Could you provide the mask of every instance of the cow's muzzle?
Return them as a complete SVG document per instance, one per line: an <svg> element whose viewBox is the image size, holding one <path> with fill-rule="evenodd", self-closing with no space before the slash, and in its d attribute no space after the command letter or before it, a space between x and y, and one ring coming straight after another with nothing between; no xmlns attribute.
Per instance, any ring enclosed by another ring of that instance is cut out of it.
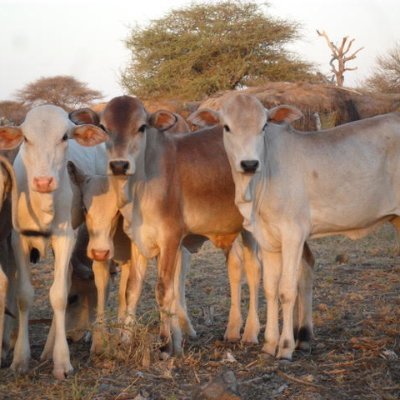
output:
<svg viewBox="0 0 400 400"><path fill-rule="evenodd" d="M130 167L130 165L129 161L122 160L119 160L115 161L110 161L109 164L110 169L113 175L126 175Z"/></svg>
<svg viewBox="0 0 400 400"><path fill-rule="evenodd" d="M240 165L244 173L255 173L257 170L259 165L259 161L257 160L242 160L240 163Z"/></svg>
<svg viewBox="0 0 400 400"><path fill-rule="evenodd" d="M91 251L91 258L96 261L107 261L109 258L110 252L109 250L105 250L93 249Z"/></svg>
<svg viewBox="0 0 400 400"><path fill-rule="evenodd" d="M34 177L33 180L33 189L38 192L43 193L48 193L53 192L56 188L56 181L54 177L48 176L42 176L38 177Z"/></svg>

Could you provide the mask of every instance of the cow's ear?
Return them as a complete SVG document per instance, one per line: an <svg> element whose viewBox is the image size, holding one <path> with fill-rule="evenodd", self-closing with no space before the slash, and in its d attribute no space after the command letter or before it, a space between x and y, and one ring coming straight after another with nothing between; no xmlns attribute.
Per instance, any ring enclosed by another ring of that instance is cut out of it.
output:
<svg viewBox="0 0 400 400"><path fill-rule="evenodd" d="M217 125L221 123L221 119L220 114L216 111L209 109L199 109L193 113L188 117L188 121L194 125L200 127L204 127Z"/></svg>
<svg viewBox="0 0 400 400"><path fill-rule="evenodd" d="M68 161L67 164L67 170L69 175L72 182L79 187L83 186L82 185L85 181L85 175L72 161Z"/></svg>
<svg viewBox="0 0 400 400"><path fill-rule="evenodd" d="M76 126L71 129L70 136L73 140L74 139L81 145L89 147L97 145L104 142L108 140L108 136L101 128L94 125L88 124Z"/></svg>
<svg viewBox="0 0 400 400"><path fill-rule="evenodd" d="M297 108L292 106L285 105L281 105L273 108L271 110L267 111L268 121L279 124L282 123L291 123L303 117L303 113Z"/></svg>
<svg viewBox="0 0 400 400"><path fill-rule="evenodd" d="M166 131L172 127L176 124L178 120L177 116L173 113L169 111L165 110L158 110L150 115L149 118L149 125L154 127L162 131Z"/></svg>
<svg viewBox="0 0 400 400"><path fill-rule="evenodd" d="M69 115L69 119L77 125L88 124L99 126L100 122L100 118L99 116L96 112L89 108L83 108L70 112Z"/></svg>
<svg viewBox="0 0 400 400"><path fill-rule="evenodd" d="M22 141L23 139L23 135L22 130L18 127L10 127L6 126L4 127L0 127L0 150L9 150L13 149L19 145Z"/></svg>

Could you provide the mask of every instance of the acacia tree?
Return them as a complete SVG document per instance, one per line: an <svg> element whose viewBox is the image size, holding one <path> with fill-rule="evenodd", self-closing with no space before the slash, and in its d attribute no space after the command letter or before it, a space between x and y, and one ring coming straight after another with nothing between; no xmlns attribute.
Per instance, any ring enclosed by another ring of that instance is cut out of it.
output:
<svg viewBox="0 0 400 400"><path fill-rule="evenodd" d="M20 102L24 103L27 107L31 107L43 104L53 104L61 107L68 111L77 108L88 106L92 102L103 98L102 92L88 88L86 83L81 82L71 76L55 76L53 77L41 78L29 84L17 92L17 97Z"/></svg>
<svg viewBox="0 0 400 400"><path fill-rule="evenodd" d="M386 55L377 57L375 72L370 77L366 79L363 85L369 90L385 93L400 93L400 43L396 43L395 45Z"/></svg>
<svg viewBox="0 0 400 400"><path fill-rule="evenodd" d="M25 117L27 110L25 106L21 103L14 101L0 101L0 125L17 125L21 124Z"/></svg>
<svg viewBox="0 0 400 400"><path fill-rule="evenodd" d="M197 100L221 90L233 89L246 85L252 85L268 80L275 81L284 80L288 81L317 79L312 66L301 60L284 48L285 45L299 38L299 27L296 23L267 16L257 4L251 2L231 1L224 1L214 4L206 3L196 4L172 11L164 17L153 21L146 28L134 27L125 43L131 54L131 60L121 77L121 83L130 93L146 98L164 97Z"/></svg>

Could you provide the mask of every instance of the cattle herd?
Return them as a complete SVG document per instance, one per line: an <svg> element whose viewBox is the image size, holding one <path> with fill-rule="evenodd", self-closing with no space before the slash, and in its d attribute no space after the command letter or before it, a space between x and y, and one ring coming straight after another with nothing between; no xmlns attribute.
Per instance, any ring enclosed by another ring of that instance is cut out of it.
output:
<svg viewBox="0 0 400 400"><path fill-rule="evenodd" d="M46 105L33 108L19 127L0 127L0 150L19 148L14 160L0 158L0 244L0 344L3 358L14 347L11 368L20 374L29 371L30 347L28 332L29 315L34 293L30 277L30 264L45 256L48 242L54 252L54 280L49 293L54 317L41 358L53 360L55 378L63 379L72 371L66 333L68 322L68 295L75 291L87 296L90 291L71 278L72 270L94 274L95 289L94 312L91 352L101 353L105 310L112 261L121 265L118 318L121 324L129 326L134 320L148 262L155 257L158 269L156 295L160 316L161 353L182 354L182 335L196 336L187 311L185 296L185 275L193 255L207 239L225 252L231 292L231 304L225 339L257 344L259 335L258 296L261 274L267 303L267 318L263 351L279 359L291 360L295 349L309 349L313 335L312 296L314 259L306 239L341 234L356 240L387 220L400 227L400 115L395 113L378 116L318 132L297 132L289 124L303 115L295 107L283 105L267 111L255 97L238 93L227 98L219 111L199 109L188 118L199 130L192 132L183 118L169 111L147 112L139 99L127 95L113 98L100 114L86 108L67 113L58 106ZM243 271L249 287L249 308L243 332L240 304ZM121 341L130 341L129 330L121 328ZM279 303L282 309L283 325L279 330ZM11 340L12 329L18 329L16 343Z"/></svg>

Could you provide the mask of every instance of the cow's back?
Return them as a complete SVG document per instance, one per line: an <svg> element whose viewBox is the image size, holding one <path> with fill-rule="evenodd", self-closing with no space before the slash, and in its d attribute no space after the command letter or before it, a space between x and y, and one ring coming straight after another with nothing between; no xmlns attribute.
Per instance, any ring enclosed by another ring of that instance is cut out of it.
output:
<svg viewBox="0 0 400 400"><path fill-rule="evenodd" d="M219 125L207 129L176 138L177 149L176 154L176 166L182 198L182 207L185 224L188 230L193 233L203 234L207 232L214 233L228 233L237 232L241 229L242 218L234 203L234 186L232 175L222 141L222 129Z"/></svg>
<svg viewBox="0 0 400 400"><path fill-rule="evenodd" d="M306 134L284 130L275 133L274 148L268 150L269 163L273 152L279 160L275 171L279 189L273 193L277 204L284 198L295 198L296 202L285 202L285 209L279 212L289 215L297 215L301 207L309 215L314 237L330 232L340 232L367 227L375 221L400 212L400 114L389 114L351 123L330 130Z"/></svg>

